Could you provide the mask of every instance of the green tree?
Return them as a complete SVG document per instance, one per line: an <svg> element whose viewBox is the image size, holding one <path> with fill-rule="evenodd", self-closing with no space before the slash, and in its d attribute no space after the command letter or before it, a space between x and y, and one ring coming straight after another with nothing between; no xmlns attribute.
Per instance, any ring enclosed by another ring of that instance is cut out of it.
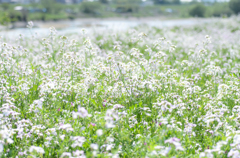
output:
<svg viewBox="0 0 240 158"><path fill-rule="evenodd" d="M181 3L180 0L173 0L173 4L180 4Z"/></svg>
<svg viewBox="0 0 240 158"><path fill-rule="evenodd" d="M61 12L63 10L64 6L63 4L59 3L58 3L54 0L42 0L41 3L43 7L47 9L47 13L57 14Z"/></svg>
<svg viewBox="0 0 240 158"><path fill-rule="evenodd" d="M167 4L169 2L166 0L154 0L154 3L157 4Z"/></svg>
<svg viewBox="0 0 240 158"><path fill-rule="evenodd" d="M91 14L96 14L100 8L99 7L101 6L99 2L82 2L81 5L81 9L84 13Z"/></svg>
<svg viewBox="0 0 240 158"><path fill-rule="evenodd" d="M154 0L154 3L157 4L180 4L181 3L180 0Z"/></svg>
<svg viewBox="0 0 240 158"><path fill-rule="evenodd" d="M10 25L11 19L8 17L10 16L6 13L4 13L0 18L0 24L8 27L9 23Z"/></svg>
<svg viewBox="0 0 240 158"><path fill-rule="evenodd" d="M5 11L6 11L10 8L10 4L6 3L2 3L1 5L0 3L0 7Z"/></svg>
<svg viewBox="0 0 240 158"><path fill-rule="evenodd" d="M236 14L239 14L240 12L240 0L230 0L229 5L230 9Z"/></svg>
<svg viewBox="0 0 240 158"><path fill-rule="evenodd" d="M204 17L205 16L206 8L203 4L199 3L195 5L189 12L189 13L191 16Z"/></svg>
<svg viewBox="0 0 240 158"><path fill-rule="evenodd" d="M107 0L99 0L99 2L106 4L110 1Z"/></svg>
<svg viewBox="0 0 240 158"><path fill-rule="evenodd" d="M112 2L116 4L139 4L143 1L139 0L113 0Z"/></svg>

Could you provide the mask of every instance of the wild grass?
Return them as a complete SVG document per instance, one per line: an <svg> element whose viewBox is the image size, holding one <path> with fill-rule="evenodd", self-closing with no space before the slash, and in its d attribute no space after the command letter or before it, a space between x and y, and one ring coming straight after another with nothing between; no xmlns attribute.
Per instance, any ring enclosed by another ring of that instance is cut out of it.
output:
<svg viewBox="0 0 240 158"><path fill-rule="evenodd" d="M240 31L235 29L239 24L239 17L215 23L196 26L166 28L138 27L125 32L87 33L83 30L81 34L74 34L59 36L54 28L50 28L49 35L43 38L38 38L34 32L31 37L20 36L16 39L10 40L1 39L0 44L0 137L0 153L2 157L137 157L239 157L240 135L239 125L240 95L239 90L240 46L238 42L240 38ZM29 23L30 31L33 23Z"/></svg>

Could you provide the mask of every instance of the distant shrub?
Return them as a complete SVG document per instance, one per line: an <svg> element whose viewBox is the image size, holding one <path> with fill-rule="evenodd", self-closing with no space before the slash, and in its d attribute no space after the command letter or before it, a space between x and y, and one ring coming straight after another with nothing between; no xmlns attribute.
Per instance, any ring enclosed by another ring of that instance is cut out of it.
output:
<svg viewBox="0 0 240 158"><path fill-rule="evenodd" d="M115 12L120 13L129 13L133 12L133 9L130 7L124 6L120 6L122 7L117 7L115 11Z"/></svg>
<svg viewBox="0 0 240 158"><path fill-rule="evenodd" d="M45 16L47 16L43 13L31 13L30 15L29 13L28 20L40 20L45 21Z"/></svg>
<svg viewBox="0 0 240 158"><path fill-rule="evenodd" d="M139 6L135 4L131 4L128 3L124 4L120 4L116 6L115 12L118 13L137 13L139 10Z"/></svg>
<svg viewBox="0 0 240 158"><path fill-rule="evenodd" d="M107 0L98 0L102 3L106 4L110 1Z"/></svg>
<svg viewBox="0 0 240 158"><path fill-rule="evenodd" d="M81 9L83 13L89 14L93 14L97 13L97 9L98 10L100 5L102 5L98 2L85 2L81 3Z"/></svg>
<svg viewBox="0 0 240 158"><path fill-rule="evenodd" d="M208 7L207 8L205 15L207 17L227 17L231 16L233 12L232 11L229 7L229 4L227 3L215 3L210 6Z"/></svg>
<svg viewBox="0 0 240 158"><path fill-rule="evenodd" d="M73 15L68 15L68 19L73 20L75 19L75 16Z"/></svg>
<svg viewBox="0 0 240 158"><path fill-rule="evenodd" d="M5 11L9 9L10 9L10 4L6 3L2 3L1 5L0 3L0 8L1 8Z"/></svg>
<svg viewBox="0 0 240 158"><path fill-rule="evenodd" d="M218 17L223 16L228 16L229 17L232 13L232 11L228 8L230 7L225 7L227 8L217 8L213 10L212 16Z"/></svg>
<svg viewBox="0 0 240 158"><path fill-rule="evenodd" d="M59 21L57 20L67 19L68 18L67 14L62 13L60 14L45 14L45 20L48 21L46 20L50 20Z"/></svg>
<svg viewBox="0 0 240 158"><path fill-rule="evenodd" d="M0 24L5 26L9 26L8 25L11 21L11 20L8 15L7 13L4 13L0 15Z"/></svg>
<svg viewBox="0 0 240 158"><path fill-rule="evenodd" d="M41 16L41 20L44 21L46 20L45 14L42 14Z"/></svg>
<svg viewBox="0 0 240 158"><path fill-rule="evenodd" d="M200 4L196 4L189 12L189 13L191 16L204 17L205 16L206 8L204 5Z"/></svg>
<svg viewBox="0 0 240 158"><path fill-rule="evenodd" d="M26 21L27 17L27 15L25 14L21 14L23 13L16 11L11 11L13 10L9 11L9 15L8 15L11 21L11 22L18 21Z"/></svg>
<svg viewBox="0 0 240 158"><path fill-rule="evenodd" d="M229 5L230 9L236 14L239 14L240 12L240 0L230 0Z"/></svg>

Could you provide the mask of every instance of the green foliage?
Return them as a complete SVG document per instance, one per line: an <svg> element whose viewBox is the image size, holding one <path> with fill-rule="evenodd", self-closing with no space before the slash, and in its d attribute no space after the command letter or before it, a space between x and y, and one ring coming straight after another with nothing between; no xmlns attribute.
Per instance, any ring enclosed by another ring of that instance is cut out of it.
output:
<svg viewBox="0 0 240 158"><path fill-rule="evenodd" d="M131 4L139 4L143 1L139 0L113 0L113 3L126 5Z"/></svg>
<svg viewBox="0 0 240 158"><path fill-rule="evenodd" d="M107 0L99 0L99 2L106 4L110 1Z"/></svg>
<svg viewBox="0 0 240 158"><path fill-rule="evenodd" d="M10 4L8 3L2 3L1 5L0 3L0 7L3 8L4 11L8 10L9 8L10 10Z"/></svg>
<svg viewBox="0 0 240 158"><path fill-rule="evenodd" d="M154 3L157 4L167 4L169 2L166 0L154 0Z"/></svg>
<svg viewBox="0 0 240 158"><path fill-rule="evenodd" d="M154 0L154 3L157 4L179 4L182 2L179 0Z"/></svg>
<svg viewBox="0 0 240 158"><path fill-rule="evenodd" d="M11 21L11 22L18 21L27 21L27 13L25 12L21 12L12 10L8 12L8 15Z"/></svg>
<svg viewBox="0 0 240 158"><path fill-rule="evenodd" d="M228 22L210 23L202 25L184 27L180 26L170 28L136 27L130 30L115 33L99 31L89 35L85 34L81 35L76 33L72 35L58 36L52 27L50 34L43 37L29 36L21 36L12 40L0 39L1 50L0 61L0 117L0 141L1 149L0 157L54 157L66 157L66 154L76 157L76 153L80 153L84 157L118 157L135 158L148 157L152 158L159 157L196 158L201 156L223 158L231 154L233 150L238 151L239 141L239 77L238 67L239 59L239 44L235 42L240 38L233 30L239 23L236 18ZM231 41L223 37L231 36ZM55 14L46 13L47 17ZM67 16L61 12L60 16ZM210 35L203 38L204 34Z"/></svg>
<svg viewBox="0 0 240 158"><path fill-rule="evenodd" d="M1 16L0 17L0 24L6 26L8 26L11 21L11 20L8 15L9 14L5 13Z"/></svg>
<svg viewBox="0 0 240 158"><path fill-rule="evenodd" d="M41 2L43 7L47 9L47 13L51 13L56 14L60 13L64 8L66 6L62 5L64 4L58 3L54 0L42 0Z"/></svg>
<svg viewBox="0 0 240 158"><path fill-rule="evenodd" d="M230 9L236 14L240 13L240 0L230 0L229 5Z"/></svg>
<svg viewBox="0 0 240 158"><path fill-rule="evenodd" d="M0 4L0 12L6 12L5 16L9 18L11 22L16 21L43 20L41 21L52 20L69 19L73 19L81 17L89 17L93 16L104 17L137 17L162 16L166 16L169 18L186 18L190 16L207 17L218 16L230 16L233 12L229 7L229 3L216 3L210 6L204 6L195 2L187 4L180 4L179 0L170 0L172 1L164 0L160 0L162 1L154 0L155 4L163 4L165 5L141 6L142 0L112 0L110 4L108 0L102 0L98 2L84 2L79 4L69 5L58 3L54 0L42 0L41 3L32 3L27 5L23 5L26 11L15 11L14 8L17 4L10 4L6 3ZM28 12L27 9L32 8L46 9L46 12ZM167 12L166 9L171 9L173 12ZM3 17L3 13L0 16ZM2 22L4 19L2 17Z"/></svg>
<svg viewBox="0 0 240 158"><path fill-rule="evenodd" d="M116 4L114 8L115 8L115 12L118 13L135 13L139 12L140 8L139 5L140 7L141 1L139 0L115 0L114 3ZM142 9L141 12L144 12Z"/></svg>
<svg viewBox="0 0 240 158"><path fill-rule="evenodd" d="M115 11L115 12L120 13L129 13L138 12L139 11L139 7L135 5L127 4L129 5L118 5Z"/></svg>
<svg viewBox="0 0 240 158"><path fill-rule="evenodd" d="M176 4L180 4L181 3L180 0L173 0L173 2L171 3Z"/></svg>
<svg viewBox="0 0 240 158"><path fill-rule="evenodd" d="M35 20L40 20L45 21L46 14L40 13L36 13L32 14L29 14L28 20L32 20L30 21Z"/></svg>
<svg viewBox="0 0 240 158"><path fill-rule="evenodd" d="M190 15L196 17L194 16L200 17L204 17L205 16L206 8L203 4L198 3L198 4L195 5L189 12Z"/></svg>
<svg viewBox="0 0 240 158"><path fill-rule="evenodd" d="M209 9L210 10L212 11L211 15L216 17L225 16L230 16L232 13L231 9L229 8L227 3L223 3L225 4L221 3L221 4L218 3L212 6L209 6L214 9L211 9L213 10Z"/></svg>
<svg viewBox="0 0 240 158"><path fill-rule="evenodd" d="M58 20L67 19L68 18L67 14L63 13L59 13L61 14L45 14L45 20L52 20L57 21Z"/></svg>
<svg viewBox="0 0 240 158"><path fill-rule="evenodd" d="M52 7L54 6L55 2L54 0L42 0L41 3L44 8L46 8L48 13L52 12Z"/></svg>
<svg viewBox="0 0 240 158"><path fill-rule="evenodd" d="M82 2L81 5L81 9L83 13L90 14L97 14L98 12L101 8L101 4L98 2Z"/></svg>

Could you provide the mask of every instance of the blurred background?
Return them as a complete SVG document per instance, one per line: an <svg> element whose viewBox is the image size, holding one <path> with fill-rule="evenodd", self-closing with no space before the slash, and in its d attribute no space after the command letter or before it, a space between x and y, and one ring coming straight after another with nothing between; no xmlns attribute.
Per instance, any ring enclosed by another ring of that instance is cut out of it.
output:
<svg viewBox="0 0 240 158"><path fill-rule="evenodd" d="M70 21L77 21L91 18L96 19L117 19L121 18L127 20L133 18L137 19L146 18L175 19L181 19L195 17L205 18L212 17L221 17L225 18L235 14L240 13L240 0L0 0L0 25L4 28L11 29L25 27L28 21L33 21L39 23L39 25L34 25L34 27L40 27L40 24L46 23L58 23L60 26L60 21L62 21L60 27Z"/></svg>

